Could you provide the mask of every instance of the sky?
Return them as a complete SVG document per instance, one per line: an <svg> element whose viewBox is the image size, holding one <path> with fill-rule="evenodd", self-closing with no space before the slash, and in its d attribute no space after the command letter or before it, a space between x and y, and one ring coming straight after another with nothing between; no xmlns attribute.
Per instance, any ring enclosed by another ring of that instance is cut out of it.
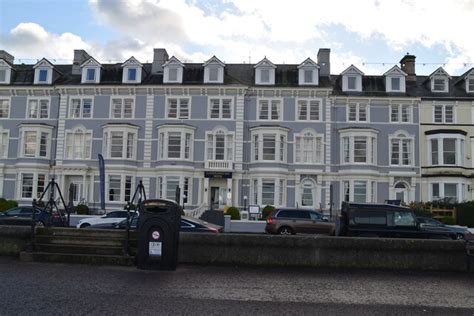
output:
<svg viewBox="0 0 474 316"><path fill-rule="evenodd" d="M170 56L174 55L183 62L204 62L214 55L226 63L257 63L265 57L274 63L299 64L309 57L316 61L319 48L331 48L331 74L339 74L352 64L368 75L379 75L396 65L406 53L416 55L416 73L422 75L428 75L441 66L452 75L460 75L474 66L474 0L294 0L290 1L272 0L0 0L0 49L4 49L15 57L15 63L33 63L44 57L56 64L72 63L73 49L84 49L101 63L122 62L133 56L142 62L150 62L153 58L153 48L165 48Z"/></svg>

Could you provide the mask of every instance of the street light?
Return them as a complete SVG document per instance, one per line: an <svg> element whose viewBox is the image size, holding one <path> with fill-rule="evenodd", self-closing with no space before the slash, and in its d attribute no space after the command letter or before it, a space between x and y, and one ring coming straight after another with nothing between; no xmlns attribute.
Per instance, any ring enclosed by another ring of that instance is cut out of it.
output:
<svg viewBox="0 0 474 316"><path fill-rule="evenodd" d="M245 195L243 196L244 204L244 211L247 212L247 196Z"/></svg>

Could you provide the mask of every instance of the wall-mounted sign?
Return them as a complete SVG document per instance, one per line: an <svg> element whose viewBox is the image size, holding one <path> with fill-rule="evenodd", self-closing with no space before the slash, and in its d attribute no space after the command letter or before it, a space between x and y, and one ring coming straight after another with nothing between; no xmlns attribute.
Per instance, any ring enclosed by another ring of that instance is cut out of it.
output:
<svg viewBox="0 0 474 316"><path fill-rule="evenodd" d="M260 212L260 207L257 205L250 205L249 208L249 213L252 214L259 214Z"/></svg>
<svg viewBox="0 0 474 316"><path fill-rule="evenodd" d="M204 174L205 178L218 178L231 179L232 177L232 172L225 172L209 171L205 171Z"/></svg>

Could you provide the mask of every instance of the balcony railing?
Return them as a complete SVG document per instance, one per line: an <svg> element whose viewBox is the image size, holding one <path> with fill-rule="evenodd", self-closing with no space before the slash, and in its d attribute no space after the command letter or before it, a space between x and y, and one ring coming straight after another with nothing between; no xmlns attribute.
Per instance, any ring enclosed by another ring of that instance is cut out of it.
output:
<svg viewBox="0 0 474 316"><path fill-rule="evenodd" d="M219 160L209 160L205 162L205 169L212 170L232 170L233 168L233 161Z"/></svg>

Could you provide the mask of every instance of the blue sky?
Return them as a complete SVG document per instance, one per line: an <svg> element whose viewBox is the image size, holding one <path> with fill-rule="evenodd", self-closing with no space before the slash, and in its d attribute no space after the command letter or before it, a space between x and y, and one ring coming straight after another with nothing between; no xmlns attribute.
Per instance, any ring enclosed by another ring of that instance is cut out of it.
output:
<svg viewBox="0 0 474 316"><path fill-rule="evenodd" d="M43 57L57 63L71 62L74 49L82 48L101 62L121 62L133 55L143 62L151 61L154 48L162 47L183 61L201 62L215 55L226 63L247 62L256 63L265 56L275 63L299 63L308 57L315 60L319 48L326 47L331 48L331 73L338 74L352 63L367 74L381 74L396 64L408 52L417 56L417 73L427 75L442 65L451 75L459 75L474 66L474 42L468 31L474 29L474 0L357 0L334 0L330 1L308 0L279 1L263 0L128 0L0 0L0 47L15 56L17 62L31 63Z"/></svg>

